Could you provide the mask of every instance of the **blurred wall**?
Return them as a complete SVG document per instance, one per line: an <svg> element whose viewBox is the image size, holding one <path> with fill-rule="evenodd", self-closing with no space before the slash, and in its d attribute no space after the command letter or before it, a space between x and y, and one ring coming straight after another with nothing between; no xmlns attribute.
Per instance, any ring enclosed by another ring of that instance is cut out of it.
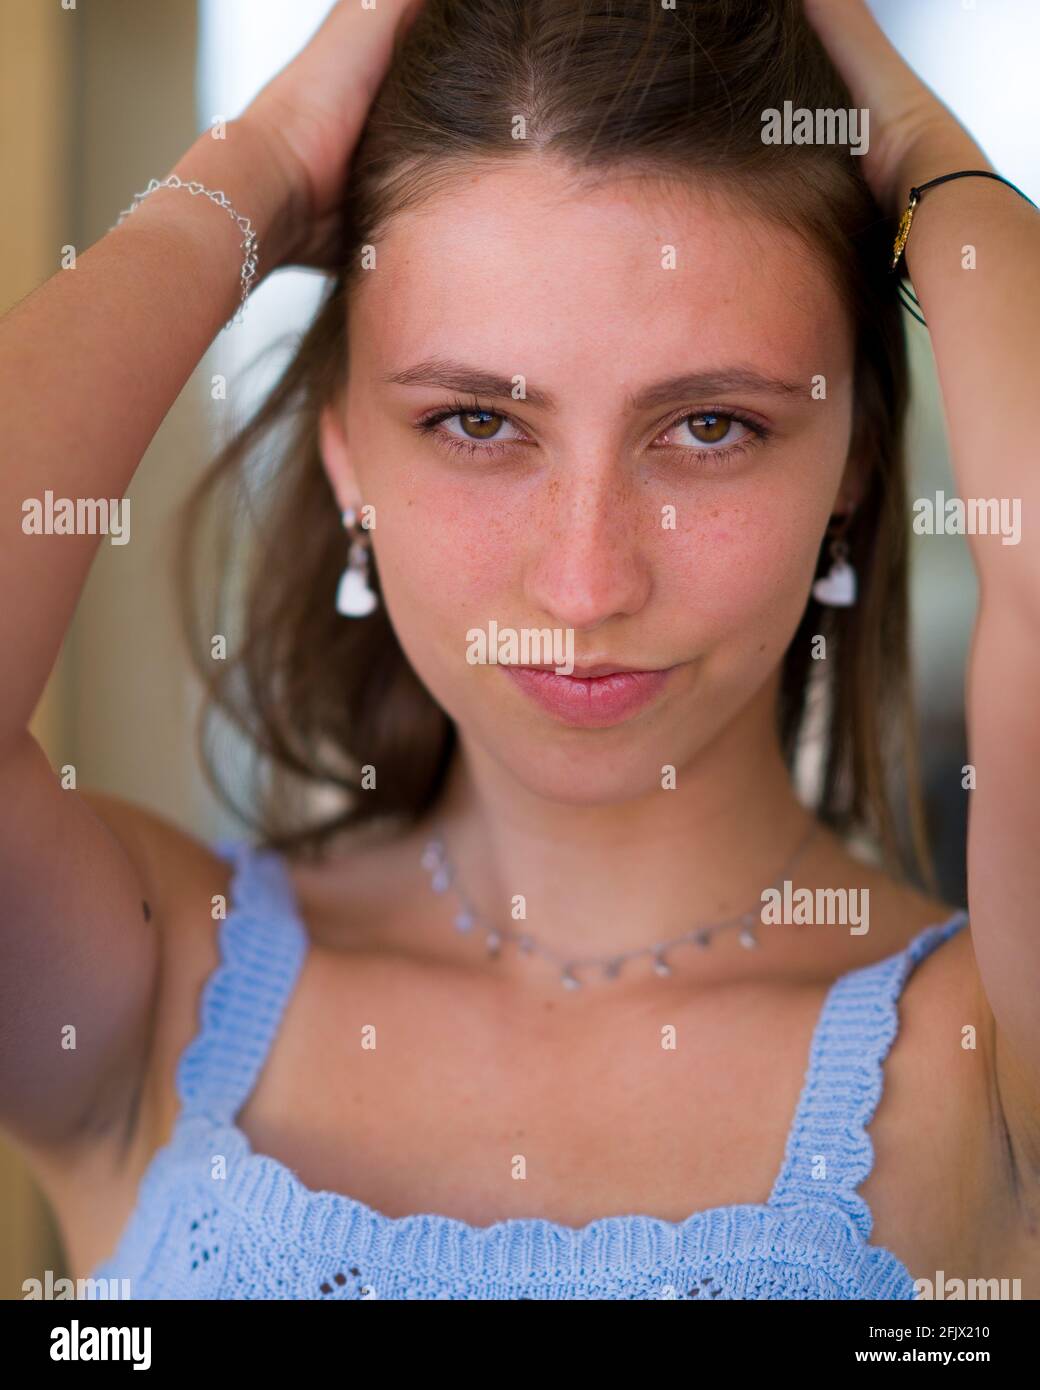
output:
<svg viewBox="0 0 1040 1390"><path fill-rule="evenodd" d="M74 35L58 9L24 0L7 0L0 14L0 131L4 131L0 177L8 194L0 224L0 309L6 310L52 273L70 216L71 200L65 174L68 168L74 97L72 86ZM21 1281L42 1267L56 1267L61 1258L56 1230L22 1159L0 1137L0 1298L21 1297ZM72 724L68 663L61 660L32 721L34 734L48 750L61 744Z"/></svg>

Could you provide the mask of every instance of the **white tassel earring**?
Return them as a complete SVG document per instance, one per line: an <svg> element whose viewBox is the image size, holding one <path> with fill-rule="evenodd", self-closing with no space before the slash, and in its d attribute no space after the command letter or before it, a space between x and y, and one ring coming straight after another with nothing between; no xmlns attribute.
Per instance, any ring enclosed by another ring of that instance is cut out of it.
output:
<svg viewBox="0 0 1040 1390"><path fill-rule="evenodd" d="M832 529L829 551L831 563L828 573L815 581L810 592L819 603L829 606L846 607L855 605L857 593L857 578L855 570L848 562L849 547L843 537L851 519L851 513L847 513L838 528Z"/></svg>
<svg viewBox="0 0 1040 1390"><path fill-rule="evenodd" d="M336 610L345 616L358 618L367 616L373 612L378 605L378 597L371 587L369 581L369 543L361 539L362 527L352 535L348 558L348 563L341 576L337 591ZM357 524L357 511L349 506L342 514L343 525L349 531Z"/></svg>

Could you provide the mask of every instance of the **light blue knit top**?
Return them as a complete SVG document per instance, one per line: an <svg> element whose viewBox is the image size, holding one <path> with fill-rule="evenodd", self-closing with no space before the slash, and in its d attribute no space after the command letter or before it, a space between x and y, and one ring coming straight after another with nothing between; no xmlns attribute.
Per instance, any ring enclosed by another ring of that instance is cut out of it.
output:
<svg viewBox="0 0 1040 1390"><path fill-rule="evenodd" d="M113 1255L94 1270L94 1279L129 1279L131 1297L149 1299L913 1299L912 1275L892 1253L869 1243L873 1216L857 1190L872 1168L873 1150L867 1128L882 1094L882 1065L898 1030L898 997L914 965L968 922L964 911L917 934L903 951L840 976L830 987L814 1031L803 1087L786 1144L785 1157L767 1203L731 1205L693 1213L677 1224L642 1214L606 1216L577 1229L540 1218L506 1219L482 1228L437 1213L391 1218L346 1195L309 1189L281 1162L254 1151L234 1120L257 1081L309 945L286 867L280 855L225 838L213 847L234 866L228 915L219 927L220 963L202 989L200 1030L179 1059L176 1081L181 1108L171 1141L155 1155L140 1185L136 1206Z"/></svg>

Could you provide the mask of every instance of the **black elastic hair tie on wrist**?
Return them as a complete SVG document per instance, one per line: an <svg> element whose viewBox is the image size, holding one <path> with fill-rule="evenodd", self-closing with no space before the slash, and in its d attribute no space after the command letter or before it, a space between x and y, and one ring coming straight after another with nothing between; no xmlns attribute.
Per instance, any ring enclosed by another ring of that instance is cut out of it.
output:
<svg viewBox="0 0 1040 1390"><path fill-rule="evenodd" d="M911 228L914 212L924 192L938 185L954 179L966 177L984 177L996 180L1009 187L1033 207L1037 206L1022 190L1005 178L991 171L977 170L964 170L940 176L921 185L911 187L907 208L902 214L894 244L890 272L896 275ZM922 325L927 326L925 319L917 312L921 305L912 289L900 278L897 286L901 303Z"/></svg>

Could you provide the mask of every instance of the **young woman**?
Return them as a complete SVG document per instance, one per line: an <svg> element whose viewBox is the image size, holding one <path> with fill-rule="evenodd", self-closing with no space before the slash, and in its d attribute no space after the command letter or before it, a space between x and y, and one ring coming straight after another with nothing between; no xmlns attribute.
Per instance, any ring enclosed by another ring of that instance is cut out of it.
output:
<svg viewBox="0 0 1040 1390"><path fill-rule="evenodd" d="M915 761L906 705L905 319L888 266L894 224L913 186L954 171L991 170L981 149L893 51L861 0L680 3L673 11L630 0L384 0L374 11L344 3L218 142L204 134L174 167L251 219L262 275L297 262L337 273L327 301L262 413L216 464L214 481L234 477L261 436L280 428L242 608L196 624L216 696L263 754L248 840L212 845L114 797L64 790L26 728L73 611L99 538L23 533L24 498L121 496L163 415L238 299L242 233L212 201L165 186L0 326L4 420L2 845L4 1071L0 1107L58 1212L74 1273L126 1278L139 1298L913 1298L918 1279L1020 1279L1024 1297L1040 1295L1037 795L1024 771L1038 764L1040 566L1029 547L970 537L982 594L968 680L972 792L969 914L914 888L896 860L885 768ZM973 175L924 192L905 255L937 358L959 494L1037 502L1030 391L1040 313L1040 217L1006 182ZM766 112L869 110L869 148L763 140ZM822 775L810 799L796 793L795 756L821 709ZM544 631L563 645L488 660L480 640ZM852 855L854 832L883 853Z"/></svg>

